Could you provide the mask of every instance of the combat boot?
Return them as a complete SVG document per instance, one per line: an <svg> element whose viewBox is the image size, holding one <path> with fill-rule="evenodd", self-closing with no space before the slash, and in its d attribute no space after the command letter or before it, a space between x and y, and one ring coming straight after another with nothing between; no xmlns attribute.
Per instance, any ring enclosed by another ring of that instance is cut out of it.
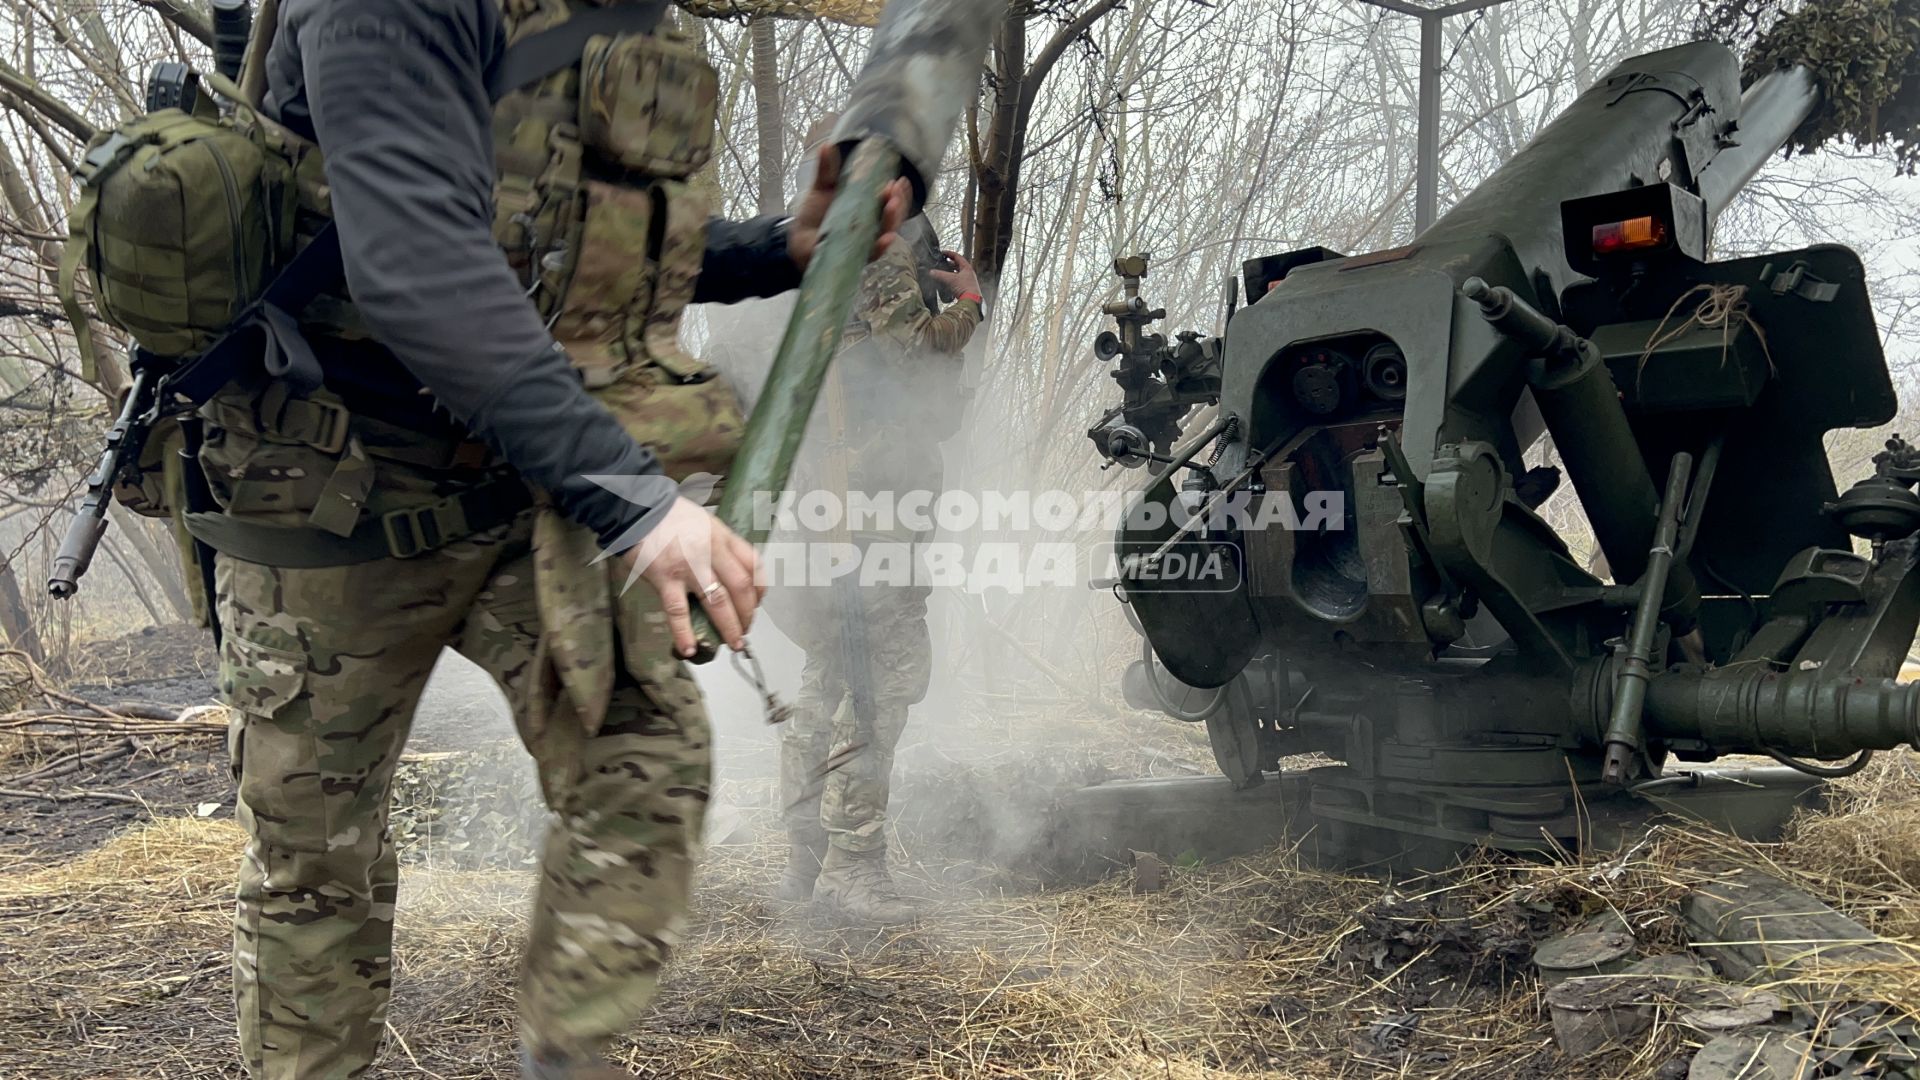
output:
<svg viewBox="0 0 1920 1080"><path fill-rule="evenodd" d="M824 830L791 830L789 834L789 847L786 866L775 896L780 902L803 903L812 898L828 846L827 836Z"/></svg>
<svg viewBox="0 0 1920 1080"><path fill-rule="evenodd" d="M887 869L885 849L859 853L832 844L823 862L814 890L814 899L828 915L851 925L896 926L914 922L918 917L918 905L900 895Z"/></svg>

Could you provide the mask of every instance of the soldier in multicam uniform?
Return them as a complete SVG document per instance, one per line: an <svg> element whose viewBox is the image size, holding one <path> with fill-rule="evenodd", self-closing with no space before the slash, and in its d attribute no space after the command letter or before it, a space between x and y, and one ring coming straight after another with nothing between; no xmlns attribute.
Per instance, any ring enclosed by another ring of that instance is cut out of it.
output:
<svg viewBox="0 0 1920 1080"><path fill-rule="evenodd" d="M840 610L839 591L822 588L786 589L776 595L775 620L807 652L800 695L781 737L781 774L790 849L778 896L791 903L812 899L843 921L882 925L911 922L916 909L897 892L887 868L885 825L894 752L912 706L922 700L930 682L932 655L927 620L927 585L862 585L856 614ZM845 401L844 431L828 431L825 451L844 460L847 490L871 495L938 489L943 476L939 444L957 431L964 406L961 353L983 317L977 276L963 255L941 251L927 219L918 216L901 227L901 241L866 270L835 367ZM843 668L842 619L855 616L867 643L873 704L871 721L856 715ZM867 553L875 543L908 546L926 541L927 535L898 530L891 532L856 531L850 538ZM824 470L817 461L807 472L816 484ZM939 291L955 298L942 311Z"/></svg>
<svg viewBox="0 0 1920 1080"><path fill-rule="evenodd" d="M245 84L259 89L267 130L307 146L298 169L298 231L308 240L330 219L337 228L347 288L298 312L299 331L277 326L274 372L319 369L320 387L262 373L237 381L207 405L203 464L221 512L189 515L189 529L218 550L217 595L239 817L249 836L239 889L234 972L241 1039L250 1075L278 1080L335 1080L365 1073L384 1035L398 870L387 823L391 780L421 691L442 647L457 647L502 683L556 819L546 841L520 993L523 1076L540 1080L611 1075L600 1053L654 997L661 965L680 937L709 783L709 731L698 688L676 656L691 654L690 599L698 598L727 642L738 645L759 601L753 549L676 490L672 479L725 471L741 430L733 393L675 340L685 304L771 294L796 285L835 185L838 155L822 153L817 181L788 220L710 221L692 178L710 154L716 77L690 41L652 28L639 3L570 12L564 0L284 0L253 48ZM905 184L886 192L880 250L904 211ZM546 43L529 72L509 46Z"/></svg>

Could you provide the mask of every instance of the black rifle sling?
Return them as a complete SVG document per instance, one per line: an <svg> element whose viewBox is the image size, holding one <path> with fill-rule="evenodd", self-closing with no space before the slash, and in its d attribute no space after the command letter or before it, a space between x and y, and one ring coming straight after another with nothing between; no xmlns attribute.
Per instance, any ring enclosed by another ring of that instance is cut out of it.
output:
<svg viewBox="0 0 1920 1080"><path fill-rule="evenodd" d="M196 405L204 403L247 367L270 355L280 358L303 358L307 364L282 359L275 365L300 382L305 375L318 376L311 348L297 333L289 335L275 330L293 324L287 313L296 313L344 275L335 223L329 222L288 263L236 324L200 354L183 362L163 383L162 393L184 398Z"/></svg>
<svg viewBox="0 0 1920 1080"><path fill-rule="evenodd" d="M645 2L588 8L571 15L565 22L510 45L489 75L488 86L490 97L497 102L506 95L580 61L588 40L596 36L632 36L652 33L666 10L667 0L645 0Z"/></svg>

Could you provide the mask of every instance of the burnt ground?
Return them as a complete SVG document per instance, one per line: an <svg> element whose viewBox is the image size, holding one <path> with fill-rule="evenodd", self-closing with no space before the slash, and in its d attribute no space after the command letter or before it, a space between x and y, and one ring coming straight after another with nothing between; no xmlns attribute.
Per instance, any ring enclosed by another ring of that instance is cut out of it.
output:
<svg viewBox="0 0 1920 1080"><path fill-rule="evenodd" d="M68 723L49 721L50 733L38 736L0 732L0 857L15 865L30 865L93 849L132 825L156 818L199 814L218 803L231 816L230 782L219 739L202 736L183 738L166 735L162 719L214 701L216 658L204 631L180 625L146 630L81 646L70 661L74 676L63 689L74 697L132 717L139 734L90 726L88 711L57 699L38 704L81 718Z"/></svg>
<svg viewBox="0 0 1920 1080"><path fill-rule="evenodd" d="M215 697L218 660L209 633L199 628L182 624L163 627L149 627L118 637L91 642L79 648L71 663L74 673L66 689L91 702L110 705L118 702L137 701L181 708L210 703Z"/></svg>
<svg viewBox="0 0 1920 1080"><path fill-rule="evenodd" d="M94 849L135 824L167 816L232 817L232 786L221 741L217 737L177 738L105 737L61 740L61 752L114 756L65 774L19 782L0 778L0 786L13 790L38 789L60 798L0 795L0 858L15 866L42 863ZM121 797L113 799L89 797L94 791Z"/></svg>
<svg viewBox="0 0 1920 1080"><path fill-rule="evenodd" d="M233 790L223 741L217 736L173 737L149 721L138 734L94 730L76 722L70 731L35 738L0 736L0 859L19 865L91 850L137 822L184 815L217 820L233 816ZM76 675L63 690L91 704L124 713L157 718L217 703L218 660L209 635L199 628L181 625L148 629L82 646L71 664ZM428 755L492 747L513 740L503 701L485 677L454 656L435 677L417 715L409 753Z"/></svg>
<svg viewBox="0 0 1920 1080"><path fill-rule="evenodd" d="M1683 1065L1690 1046L1670 1023L1627 1047L1572 1061L1559 1052L1527 956L1538 939L1609 906L1640 931L1647 952L1679 949L1678 900L1710 859L1766 863L1892 934L1920 931L1920 783L1903 757L1849 783L1861 794L1840 813L1808 822L1799 841L1761 851L1719 838L1669 834L1615 863L1553 866L1480 859L1453 873L1401 885L1303 867L1285 850L1214 866L1171 865L1164 890L1135 894L1124 874L1085 888L1044 887L1007 861L1058 790L1103 777L1200 772L1206 754L1197 729L1149 718L983 696L936 698L937 721L917 721L900 756L895 858L904 887L928 905L920 925L888 932L841 930L769 900L782 860L771 739L754 724L721 731L722 778L693 923L653 1015L618 1046L618 1057L642 1075L669 1077L954 1077L1212 1080L1229 1077L1645 1077ZM143 731L115 755L117 734L69 738L0 760L0 786L52 794L126 793L138 802L7 798L0 812L0 1078L235 1077L227 951L232 874L241 849L218 731L162 736ZM523 762L487 689L459 675L432 698L398 792L395 823L404 858L395 1001L382 1077L512 1077L512 995L538 813ZM117 702L145 698L137 667L86 692ZM99 757L58 775L10 780L77 750Z"/></svg>

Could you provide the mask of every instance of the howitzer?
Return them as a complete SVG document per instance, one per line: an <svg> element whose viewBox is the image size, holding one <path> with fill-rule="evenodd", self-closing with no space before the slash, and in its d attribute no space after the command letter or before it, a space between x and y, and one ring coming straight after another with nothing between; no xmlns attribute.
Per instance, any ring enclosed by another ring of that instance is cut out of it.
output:
<svg viewBox="0 0 1920 1080"><path fill-rule="evenodd" d="M1349 257L1318 248L1246 262L1245 305L1210 346L1221 357L1214 456L1157 470L1117 540L1132 571L1121 587L1158 660L1129 677L1137 698L1183 701L1178 717L1205 720L1221 770L1243 787L1277 771L1284 756L1318 751L1338 761L1295 780L1322 840L1351 857L1438 857L1471 843L1526 850L1582 843L1609 818L1628 819L1657 803L1758 832L1779 823L1816 777L1859 766L1866 752L1920 741L1920 689L1894 681L1920 622L1920 455L1896 440L1852 489L1838 494L1822 444L1826 431L1887 423L1897 407L1857 255L1833 244L1715 262L1707 259L1714 218L1819 102L1805 70L1782 70L1741 91L1734 56L1716 43L1692 43L1624 61L1435 224L1404 247ZM1565 471L1611 576L1595 575L1541 510ZM1235 570L1227 587L1204 587L1153 571L1181 544L1225 557ZM1677 766L1735 753L1779 760L1730 784ZM1124 404L1107 428L1135 422ZM1559 465L1541 463L1546 435Z"/></svg>

